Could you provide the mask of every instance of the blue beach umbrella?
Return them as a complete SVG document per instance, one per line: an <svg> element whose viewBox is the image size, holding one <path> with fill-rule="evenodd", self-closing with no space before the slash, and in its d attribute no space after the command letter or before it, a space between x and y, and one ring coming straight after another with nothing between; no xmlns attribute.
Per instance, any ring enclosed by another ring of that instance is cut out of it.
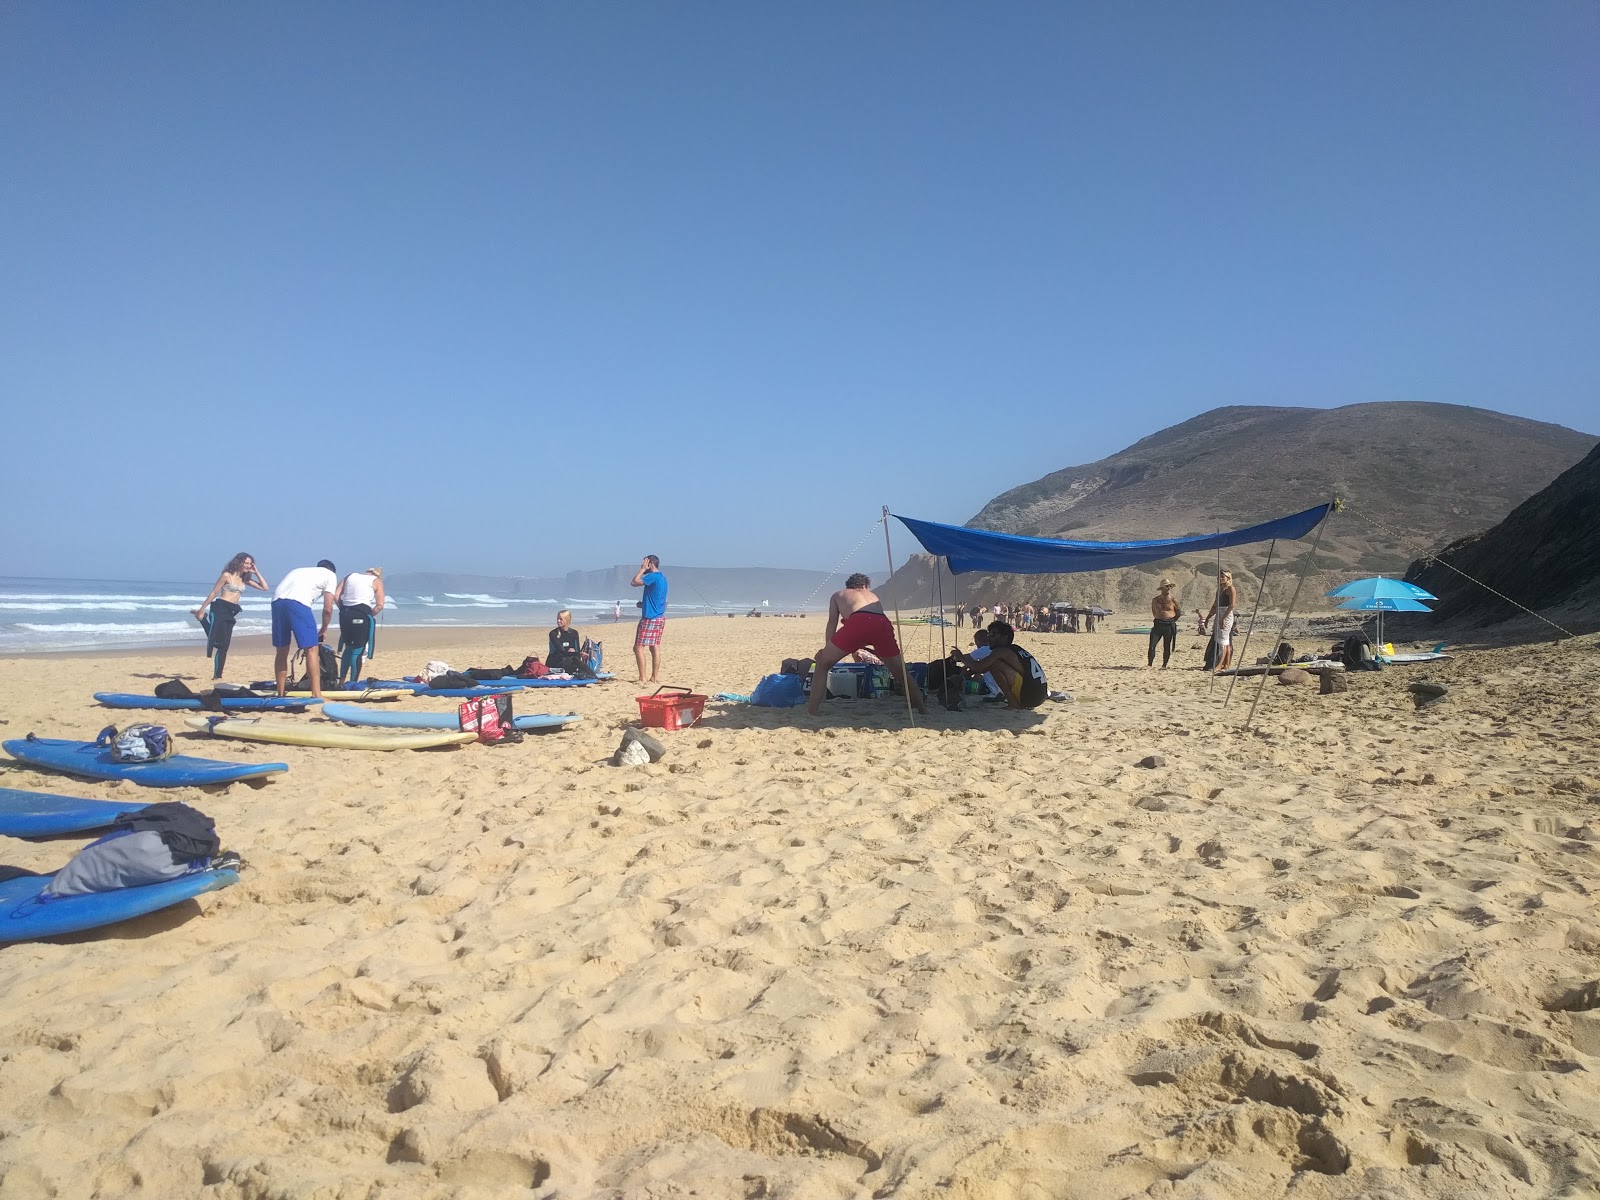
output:
<svg viewBox="0 0 1600 1200"><path fill-rule="evenodd" d="M1340 609L1350 611L1369 611L1378 613L1376 634L1380 654L1383 644L1382 621L1384 612L1432 612L1430 608L1414 595L1392 596L1355 597L1349 598L1339 605ZM1399 581L1371 580L1359 582L1380 582L1395 583ZM1429 595L1418 588L1422 595Z"/></svg>
<svg viewBox="0 0 1600 1200"><path fill-rule="evenodd" d="M1434 600L1438 598L1416 584L1384 577L1372 577L1351 582L1327 592L1328 596L1349 599L1393 599ZM1391 609L1387 611L1417 611L1403 609L1399 610Z"/></svg>

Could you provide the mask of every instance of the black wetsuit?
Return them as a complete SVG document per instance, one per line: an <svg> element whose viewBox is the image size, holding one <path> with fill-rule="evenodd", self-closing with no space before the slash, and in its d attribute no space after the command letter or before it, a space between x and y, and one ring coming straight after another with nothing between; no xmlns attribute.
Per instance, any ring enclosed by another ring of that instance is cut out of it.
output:
<svg viewBox="0 0 1600 1200"><path fill-rule="evenodd" d="M214 659L214 680L222 677L234 627L241 610L241 605L219 598L213 600L202 623L208 635L206 653Z"/></svg>
<svg viewBox="0 0 1600 1200"><path fill-rule="evenodd" d="M1153 665L1158 643L1163 647L1163 668L1167 665L1174 650L1178 630L1177 625L1177 618L1154 618L1152 628L1149 636L1147 665Z"/></svg>

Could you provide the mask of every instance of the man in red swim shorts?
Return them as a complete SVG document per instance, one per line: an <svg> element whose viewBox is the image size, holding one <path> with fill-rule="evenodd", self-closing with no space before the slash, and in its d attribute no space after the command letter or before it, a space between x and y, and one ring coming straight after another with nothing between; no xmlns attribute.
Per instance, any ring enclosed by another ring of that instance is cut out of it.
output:
<svg viewBox="0 0 1600 1200"><path fill-rule="evenodd" d="M828 669L847 656L865 648L873 650L891 673L901 684L916 710L926 714L926 706L916 683L907 676L893 624L887 617L866 575L857 573L847 579L844 588L833 594L830 603L825 646L817 653L808 707L810 714L817 714L827 690L826 681Z"/></svg>

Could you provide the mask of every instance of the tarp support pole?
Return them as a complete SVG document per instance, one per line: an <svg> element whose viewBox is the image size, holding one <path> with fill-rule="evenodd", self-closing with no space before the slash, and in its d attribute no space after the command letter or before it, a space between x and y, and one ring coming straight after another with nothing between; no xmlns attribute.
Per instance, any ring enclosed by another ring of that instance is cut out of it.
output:
<svg viewBox="0 0 1600 1200"><path fill-rule="evenodd" d="M1214 595L1212 641L1216 641L1216 623L1221 617L1221 608L1220 601L1222 593L1220 555L1220 545L1216 551L1215 563L1216 567L1216 587ZM1208 694L1214 691L1216 673L1221 656L1221 648L1219 644L1217 652L1217 661L1213 662L1208 683ZM1235 590L1235 600L1237 595Z"/></svg>
<svg viewBox="0 0 1600 1200"><path fill-rule="evenodd" d="M891 578L894 572L892 552L888 523L890 512L889 507L884 505L881 518L885 542L888 571L885 582ZM910 724L915 727L914 712L909 694L912 683L908 667L902 653L902 668L904 672L905 696ZM895 610L896 642L900 639L900 612L896 601Z"/></svg>
<svg viewBox="0 0 1600 1200"><path fill-rule="evenodd" d="M1269 547L1269 554L1261 576L1256 603L1252 615L1250 624L1239 652L1239 658L1236 667L1242 667L1245 663L1250 640L1262 603L1266 584L1275 552L1276 539L1273 539ZM1231 677L1228 689L1224 699L1223 708L1229 703L1239 676L1236 671ZM1276 645L1272 657L1276 657Z"/></svg>
<svg viewBox="0 0 1600 1200"><path fill-rule="evenodd" d="M1274 647L1283 640L1304 583L1314 563L1316 551L1328 522L1325 516L1317 528L1317 532L1310 551L1307 555L1296 587L1274 642ZM1270 672L1264 672L1262 676L1245 722L1241 728L1248 729L1252 723L1261 695ZM1334 508L1330 508L1329 512L1336 511L1337 499Z"/></svg>

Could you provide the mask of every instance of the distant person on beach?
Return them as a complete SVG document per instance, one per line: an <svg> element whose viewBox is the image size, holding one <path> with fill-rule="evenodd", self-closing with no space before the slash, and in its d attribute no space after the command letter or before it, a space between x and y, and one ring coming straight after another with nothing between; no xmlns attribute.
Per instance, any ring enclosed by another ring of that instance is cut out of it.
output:
<svg viewBox="0 0 1600 1200"><path fill-rule="evenodd" d="M1163 653L1162 669L1167 669L1174 649L1178 630L1178 620L1182 612L1175 594L1175 582L1169 578L1162 578L1151 604L1153 622L1148 642L1147 669L1153 667L1158 644L1162 647Z"/></svg>
<svg viewBox="0 0 1600 1200"><path fill-rule="evenodd" d="M338 591L338 580L334 563L324 558L314 567L295 568L287 573L276 587L271 607L272 621L272 643L275 649L275 677L277 696L286 695L291 641L305 652L310 689L314 697L321 699L320 647L331 620ZM313 612L313 606L320 601L322 610L320 630Z"/></svg>
<svg viewBox="0 0 1600 1200"><path fill-rule="evenodd" d="M1212 606L1202 621L1202 625L1214 617L1215 621L1212 627L1212 640L1217 647L1215 671L1219 673L1229 668L1232 654L1231 637L1235 622L1236 594L1231 572L1224 571L1220 574L1217 594Z"/></svg>
<svg viewBox="0 0 1600 1200"><path fill-rule="evenodd" d="M958 635L963 626L966 610L964 603L957 603L954 608L955 626Z"/></svg>
<svg viewBox="0 0 1600 1200"><path fill-rule="evenodd" d="M640 603L641 615L637 628L634 647L639 683L647 682L645 672L646 650L648 648L651 667L648 682L658 682L668 591L668 580L660 570L660 561L657 555L646 555L631 582L631 586L644 588Z"/></svg>
<svg viewBox="0 0 1600 1200"><path fill-rule="evenodd" d="M202 605L192 612L207 634L206 653L213 658L214 680L222 678L234 627L241 610L242 592L246 586L267 592L269 585L260 574L252 556L241 551L228 561Z"/></svg>
<svg viewBox="0 0 1600 1200"><path fill-rule="evenodd" d="M1015 630L1008 622L994 621L988 628L990 653L981 660L957 650L952 655L970 677L978 678L990 675L1005 697L1006 707L1012 709L1033 709L1043 703L1050 693L1043 668L1031 654L1015 644Z"/></svg>
<svg viewBox="0 0 1600 1200"><path fill-rule="evenodd" d="M613 619L614 623L620 623L622 612L622 601L619 599L614 602L614 610Z"/></svg>
<svg viewBox="0 0 1600 1200"><path fill-rule="evenodd" d="M346 576L340 587L337 601L340 627L339 648L340 664L339 683L352 682L360 679L363 662L375 655L376 618L386 605L382 568L373 566L362 572L354 572Z"/></svg>
<svg viewBox="0 0 1600 1200"><path fill-rule="evenodd" d="M909 677L896 639L894 625L885 614L880 600L871 589L869 576L856 572L848 577L843 588L833 594L830 600L824 647L816 655L808 706L809 714L817 715L827 691L826 681L828 670L848 655L870 648L899 683L918 712L928 712L923 697L914 680Z"/></svg>

